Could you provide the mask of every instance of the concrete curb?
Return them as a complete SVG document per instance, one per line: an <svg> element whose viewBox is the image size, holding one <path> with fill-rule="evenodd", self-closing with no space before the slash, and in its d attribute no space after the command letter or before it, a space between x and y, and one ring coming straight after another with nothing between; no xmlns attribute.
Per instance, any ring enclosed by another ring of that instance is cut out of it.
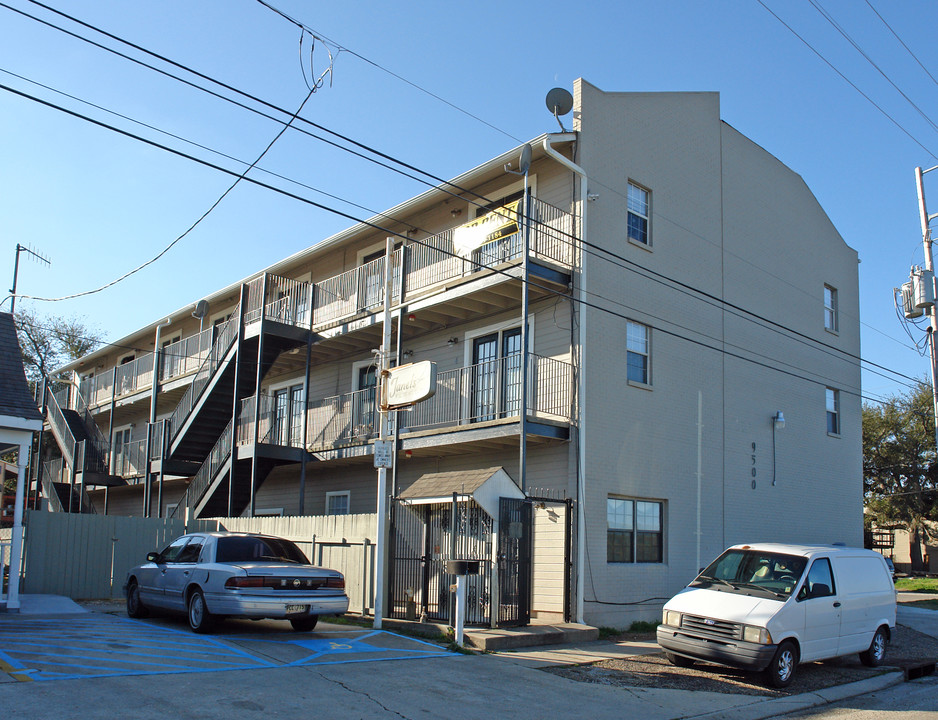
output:
<svg viewBox="0 0 938 720"><path fill-rule="evenodd" d="M812 692L787 697L757 700L751 704L695 715L682 716L686 718L698 718L717 717L735 720L761 720L832 703L884 689L904 682L903 671L893 670L876 677Z"/></svg>

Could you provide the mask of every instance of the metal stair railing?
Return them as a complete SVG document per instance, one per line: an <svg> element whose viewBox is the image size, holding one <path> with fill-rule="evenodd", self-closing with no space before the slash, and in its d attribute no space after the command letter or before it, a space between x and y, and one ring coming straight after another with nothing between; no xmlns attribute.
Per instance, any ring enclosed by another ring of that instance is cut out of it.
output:
<svg viewBox="0 0 938 720"><path fill-rule="evenodd" d="M60 499L54 485L55 482L62 482L62 459L58 458L50 461L43 461L43 472L42 489L45 496L55 512L65 512Z"/></svg>
<svg viewBox="0 0 938 720"><path fill-rule="evenodd" d="M216 340L211 350L195 375L192 383L188 388L172 414L168 420L168 434L171 442L176 437L186 419L194 408L208 384L237 338L240 319L240 302L228 320L221 326Z"/></svg>
<svg viewBox="0 0 938 720"><path fill-rule="evenodd" d="M68 424L56 399L54 394L50 393L48 395L47 408L48 418L54 434L60 442L60 448L68 464L74 467L75 463L76 448L77 442Z"/></svg>
<svg viewBox="0 0 938 720"><path fill-rule="evenodd" d="M230 421L209 454L207 458L191 481L185 493L173 511L171 517L175 517L181 513L181 508L187 507L193 511L219 470L225 463L232 453L232 442L233 422Z"/></svg>
<svg viewBox="0 0 938 720"><path fill-rule="evenodd" d="M86 470L104 473L108 471L110 451L110 443L97 425L88 405L80 391L76 389L74 393L75 403L75 410L81 418L86 432L92 445L92 452L86 454Z"/></svg>

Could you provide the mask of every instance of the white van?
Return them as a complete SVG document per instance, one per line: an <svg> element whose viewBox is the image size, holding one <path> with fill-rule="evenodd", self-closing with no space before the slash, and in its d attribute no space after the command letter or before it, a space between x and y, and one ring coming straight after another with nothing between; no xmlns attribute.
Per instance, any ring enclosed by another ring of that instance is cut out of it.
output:
<svg viewBox="0 0 938 720"><path fill-rule="evenodd" d="M883 556L872 551L838 546L806 546L775 544L754 544L731 546L698 575L694 581L664 605L661 625L657 628L657 641L673 665L687 666L698 660L765 672L769 683L777 688L789 685L799 662L817 661L859 652L861 662L872 667L881 664L896 621L896 592Z"/></svg>

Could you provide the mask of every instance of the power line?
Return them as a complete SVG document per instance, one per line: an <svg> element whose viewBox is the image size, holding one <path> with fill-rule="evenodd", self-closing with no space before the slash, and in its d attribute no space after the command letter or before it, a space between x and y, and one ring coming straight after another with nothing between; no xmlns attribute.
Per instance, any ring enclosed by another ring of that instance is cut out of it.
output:
<svg viewBox="0 0 938 720"><path fill-rule="evenodd" d="M332 40L263 0L256 0L262 5L306 32L330 42L341 50L349 53L357 58L437 100L515 141L519 143L523 141L489 122L406 78L355 51Z"/></svg>
<svg viewBox="0 0 938 720"><path fill-rule="evenodd" d="M869 96L864 92L819 51L772 10L761 0L756 0L759 4L829 67L911 140L933 158L938 159L938 156L927 147Z"/></svg>
<svg viewBox="0 0 938 720"><path fill-rule="evenodd" d="M890 32L935 84L938 85L938 81L924 65L916 55L909 47L899 36L891 26L875 8L869 0L865 0L867 5L872 11L881 21Z"/></svg>
<svg viewBox="0 0 938 720"><path fill-rule="evenodd" d="M144 48L75 18L47 6L36 0L29 0L33 3L56 13L70 20L120 42L175 66L218 85L249 98L281 112L287 111L227 84L217 80L184 65L171 60L161 55L152 52ZM342 139L370 152L430 178L442 185L454 188L462 193L472 195L482 201L478 202L455 194L445 188L436 187L442 191L482 208L482 203L489 205L493 202L490 199L472 191L449 182L428 172L395 158L380 151L315 123L309 123L312 125ZM197 85L131 57L118 52L112 49L94 42L82 36L78 35L21 11L15 10L25 16L52 27L107 51L114 53L123 58L127 59L198 89L224 100L278 122L283 122L271 116L244 105L201 86ZM374 163L422 183L432 186L428 181L422 179L401 171L375 159L365 156L358 152L342 146L326 139L301 129L306 134ZM594 245L586 240L582 240L585 247L591 249L596 249L627 262L625 258ZM320 37L325 37L292 18L284 15L286 19L300 27L305 31ZM357 207L362 207L357 204L334 196L328 193L313 189L317 192ZM615 189L598 183L620 196L625 197ZM656 216L674 223L671 219L656 213ZM697 233L694 233L699 239L713 243ZM275 7L267 6L272 10L282 15ZM13 9L1 2L0 6ZM302 118L298 118L302 122L309 122ZM822 345L819 340L810 339ZM300 183L304 187L310 188L310 186ZM565 232L571 240L575 239ZM328 40L339 47L338 43ZM726 302L717 298L717 302ZM789 285L796 287L789 282L785 281ZM380 217L389 218L385 214ZM852 356L859 360L863 360L856 356ZM679 228L681 224L675 223ZM748 311L737 308L744 312ZM596 181L591 179L592 183Z"/></svg>
<svg viewBox="0 0 938 720"><path fill-rule="evenodd" d="M207 166L230 175L235 175L241 180L270 189L305 203L397 237L408 240L412 243L426 245L423 241L416 240L371 222L359 219L341 211L249 177L244 173L238 174L228 169L192 155L118 128L18 90L0 84L0 89L7 91L86 121ZM728 351L724 348L712 346L707 343L658 326L649 326L657 331L692 343L696 345L820 385L828 386L825 382L769 365L749 357ZM727 343L723 338L715 338L646 312L641 313L687 331L693 332L717 343L722 343L759 357L758 353ZM634 318L585 300L576 299L575 302L629 321ZM565 293L529 280L523 281L554 295L567 297ZM618 305L626 309L641 312L624 304L595 293L587 293L600 300ZM476 266L513 278L508 272L473 261ZM27 299L53 301L57 300L24 295ZM859 390L844 388L844 392L859 396ZM447 253L455 257L456 253Z"/></svg>
<svg viewBox="0 0 938 720"><path fill-rule="evenodd" d="M267 153L292 124L293 120L298 116L302 109L315 92L313 87L308 93L299 106L290 121L285 124L260 154L211 205L201 216L154 257L119 277L95 289L55 298L46 298L27 295L19 296L37 301L56 302L72 299L98 293L117 284L154 263L162 257L173 247L193 231L201 222L207 218L247 175ZM11 90L5 86L0 85L2 89Z"/></svg>

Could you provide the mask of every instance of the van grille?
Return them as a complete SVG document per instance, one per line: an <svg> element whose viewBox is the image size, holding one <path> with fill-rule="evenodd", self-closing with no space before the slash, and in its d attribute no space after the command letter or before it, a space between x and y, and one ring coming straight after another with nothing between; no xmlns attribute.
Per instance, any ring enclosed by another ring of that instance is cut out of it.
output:
<svg viewBox="0 0 938 720"><path fill-rule="evenodd" d="M684 614L682 622L682 629L693 631L728 639L741 639L742 635L742 626L741 624L697 616Z"/></svg>

